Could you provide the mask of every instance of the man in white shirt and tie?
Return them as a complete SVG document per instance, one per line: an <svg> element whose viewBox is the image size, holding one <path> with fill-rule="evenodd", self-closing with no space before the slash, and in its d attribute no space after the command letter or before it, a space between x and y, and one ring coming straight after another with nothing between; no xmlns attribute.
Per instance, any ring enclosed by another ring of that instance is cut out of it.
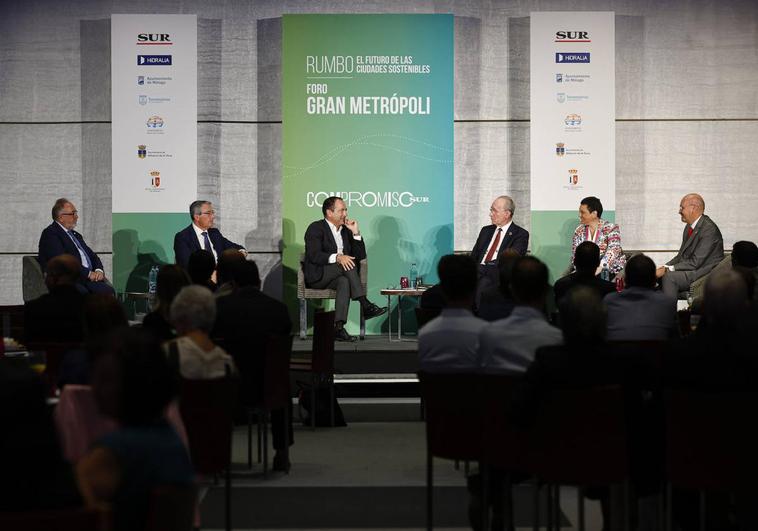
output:
<svg viewBox="0 0 758 531"><path fill-rule="evenodd" d="M724 258L723 247L723 238L718 227L704 212L705 206L703 198L699 194L691 193L684 196L680 202L679 213L681 220L685 224L680 249L676 256L664 265L657 268L656 275L661 281L662 290L669 296L686 299L691 283L710 272Z"/></svg>
<svg viewBox="0 0 758 531"><path fill-rule="evenodd" d="M80 264L81 269L76 288L83 292L115 294L113 288L104 275L103 265L99 257L85 242L81 234L74 230L78 221L78 211L73 203L65 198L58 198L53 206L51 212L53 223L44 229L40 237L38 249L38 259L44 272L48 263L52 258L64 254L68 254L74 256Z"/></svg>
<svg viewBox="0 0 758 531"><path fill-rule="evenodd" d="M527 251L529 236L529 232L512 222L516 206L513 199L506 195L501 195L494 200L489 210L491 224L482 227L471 254L478 265L479 280L476 299L477 303L482 292L488 288L499 286L499 275L497 265L500 254L507 249L511 249L523 256Z"/></svg>
<svg viewBox="0 0 758 531"><path fill-rule="evenodd" d="M226 249L236 249L246 256L247 252L242 246L225 238L218 229L213 227L215 216L215 211L211 202L203 200L198 200L190 203L189 213L193 223L175 235L174 244L175 261L177 265L187 269L190 255L194 252L202 249L212 253L217 264L218 258Z"/></svg>

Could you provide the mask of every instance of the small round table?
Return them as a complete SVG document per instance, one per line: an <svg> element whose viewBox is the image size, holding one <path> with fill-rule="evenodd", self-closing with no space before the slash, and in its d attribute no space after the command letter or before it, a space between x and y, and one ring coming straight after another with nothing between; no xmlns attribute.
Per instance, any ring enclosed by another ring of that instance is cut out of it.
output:
<svg viewBox="0 0 758 531"><path fill-rule="evenodd" d="M404 289L384 289L380 290L380 294L387 297L388 317L387 315L388 327L388 338L391 343L392 341L392 330L390 313L391 305L391 297L396 296L398 297L398 333L397 341L402 341L402 320L401 301L403 296L419 297L425 292L427 288L408 288Z"/></svg>

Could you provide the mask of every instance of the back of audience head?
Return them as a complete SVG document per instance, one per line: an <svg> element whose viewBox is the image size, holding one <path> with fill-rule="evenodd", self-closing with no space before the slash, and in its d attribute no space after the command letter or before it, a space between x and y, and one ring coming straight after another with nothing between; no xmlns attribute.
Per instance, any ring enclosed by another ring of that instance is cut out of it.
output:
<svg viewBox="0 0 758 531"><path fill-rule="evenodd" d="M477 281L477 267L476 263L470 256L449 254L442 257L439 262L437 269L440 282L440 287L445 298L449 306L461 306L470 308L473 302Z"/></svg>
<svg viewBox="0 0 758 531"><path fill-rule="evenodd" d="M84 314L84 329L86 338L106 334L117 328L128 326L128 322L127 317L122 306L115 297L109 294L104 294L96 293L89 296L85 301L83 310Z"/></svg>
<svg viewBox="0 0 758 531"><path fill-rule="evenodd" d="M200 285L192 285L182 288L173 301L170 308L170 321L180 336L197 330L208 333L212 330L216 316L216 310L215 299L209 289Z"/></svg>
<svg viewBox="0 0 758 531"><path fill-rule="evenodd" d="M201 249L195 251L190 255L187 268L188 273L192 283L197 284L206 285L210 280L213 272L216 266L213 254L209 251Z"/></svg>
<svg viewBox="0 0 758 531"><path fill-rule="evenodd" d="M518 257L512 269L510 287L514 300L517 304L532 306L541 310L544 308L545 300L548 289L548 270L545 264L536 258L531 256Z"/></svg>
<svg viewBox="0 0 758 531"><path fill-rule="evenodd" d="M734 244L731 256L732 266L735 267L743 267L749 269L753 269L758 267L758 247L755 243L748 241L739 241Z"/></svg>
<svg viewBox="0 0 758 531"><path fill-rule="evenodd" d="M79 277L80 271L80 264L74 256L67 254L63 254L55 257L48 261L46 268L46 273L45 282L48 288L63 285L73 285Z"/></svg>
<svg viewBox="0 0 758 531"><path fill-rule="evenodd" d="M656 284L656 268L655 264L651 258L643 254L636 254L627 261L625 268L625 285L629 287L635 287L653 289Z"/></svg>
<svg viewBox="0 0 758 531"><path fill-rule="evenodd" d="M147 331L136 328L124 328L112 332L104 353L96 362L93 377L93 391L101 412L115 419L123 426L136 426L152 424L161 417L166 406L175 395L176 383L173 373L157 339Z"/></svg>
<svg viewBox="0 0 758 531"><path fill-rule="evenodd" d="M600 263L600 252L599 248L594 242L588 241L584 241L578 245L575 251L574 262L577 273L582 274L589 274L594 276L597 269Z"/></svg>
<svg viewBox="0 0 758 531"><path fill-rule="evenodd" d="M607 330L607 311L598 292L586 286L576 286L563 297L560 304L560 318L564 341L567 346L577 346L577 347L598 345L604 341Z"/></svg>
<svg viewBox="0 0 758 531"><path fill-rule="evenodd" d="M239 288L250 286L260 290L261 281L257 264L252 260L245 260L243 263L234 263L232 270L233 281L236 287Z"/></svg>
<svg viewBox="0 0 758 531"><path fill-rule="evenodd" d="M217 279L219 285L233 281L233 268L246 261L245 256L236 249L228 249L223 251L219 257L217 267Z"/></svg>
<svg viewBox="0 0 758 531"><path fill-rule="evenodd" d="M158 273L157 277L156 296L158 300L159 307L168 311L173 300L182 288L191 284L190 278L185 270L179 266L174 264L166 264L161 267Z"/></svg>
<svg viewBox="0 0 758 531"><path fill-rule="evenodd" d="M711 274L705 284L703 304L704 316L707 320L708 326L718 330L724 330L732 328L749 307L748 288L744 273L732 270L718 272Z"/></svg>
<svg viewBox="0 0 758 531"><path fill-rule="evenodd" d="M500 292L507 298L512 298L510 287L510 283L512 274L513 267L516 261L521 255L516 251L512 249L507 249L500 254L498 260L499 286Z"/></svg>

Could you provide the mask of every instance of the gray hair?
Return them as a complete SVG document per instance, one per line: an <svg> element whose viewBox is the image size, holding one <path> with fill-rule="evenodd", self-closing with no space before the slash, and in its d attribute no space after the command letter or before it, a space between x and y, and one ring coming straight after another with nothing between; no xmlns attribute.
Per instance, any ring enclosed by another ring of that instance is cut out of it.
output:
<svg viewBox="0 0 758 531"><path fill-rule="evenodd" d="M196 200L191 203L189 207L190 218L194 221L194 215L201 215L203 205L207 204L211 204L211 202L206 200Z"/></svg>
<svg viewBox="0 0 758 531"><path fill-rule="evenodd" d="M215 298L209 289L200 285L190 285L182 288L174 299L170 307L170 320L176 329L191 330L199 330L209 333L215 324L216 312Z"/></svg>
<svg viewBox="0 0 758 531"><path fill-rule="evenodd" d="M495 198L498 199L503 199L505 203L505 210L510 211L512 216L515 212L515 204L512 198L506 195L502 195Z"/></svg>
<svg viewBox="0 0 758 531"><path fill-rule="evenodd" d="M64 208L66 204L71 204L71 201L63 197L56 200L52 208L51 213L53 221L57 221L58 218L61 212Z"/></svg>

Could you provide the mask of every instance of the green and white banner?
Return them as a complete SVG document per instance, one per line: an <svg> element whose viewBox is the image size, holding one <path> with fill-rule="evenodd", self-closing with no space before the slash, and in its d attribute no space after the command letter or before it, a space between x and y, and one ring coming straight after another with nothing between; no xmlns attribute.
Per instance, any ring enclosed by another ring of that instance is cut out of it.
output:
<svg viewBox="0 0 758 531"><path fill-rule="evenodd" d="M146 292L149 269L154 265L173 262L173 238L175 233L189 223L188 207L197 195L197 17L193 15L151 15L113 15L111 22L112 112L112 162L113 282L117 292Z"/></svg>
<svg viewBox="0 0 758 531"><path fill-rule="evenodd" d="M416 263L425 282L436 282L436 265L440 257L453 251L453 15L284 15L283 20L283 160L282 165L285 298L292 307L296 304L296 274L304 247L304 233L310 222L322 218L321 203L330 195L342 196L347 204L349 217L357 220L367 248L369 267L368 297L381 304L379 289L398 285L400 276L407 276L411 263ZM386 323L380 318L367 323L369 332L378 333ZM357 308L351 308L351 329L356 330Z"/></svg>
<svg viewBox="0 0 758 531"><path fill-rule="evenodd" d="M612 222L615 217L615 29L613 12L532 12L531 17L530 44L531 168L531 251L549 265L553 280L569 267L572 235L578 224L578 211L581 199L588 196L598 196L604 207L603 218Z"/></svg>

